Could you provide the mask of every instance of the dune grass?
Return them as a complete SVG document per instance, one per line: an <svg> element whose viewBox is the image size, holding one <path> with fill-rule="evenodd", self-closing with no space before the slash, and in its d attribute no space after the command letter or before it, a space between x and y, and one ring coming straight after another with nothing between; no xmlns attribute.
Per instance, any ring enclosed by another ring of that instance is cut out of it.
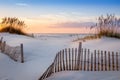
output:
<svg viewBox="0 0 120 80"><path fill-rule="evenodd" d="M6 32L14 34L25 35L29 36L28 35L28 34L24 32L24 30L26 27L25 23L23 22L25 21L18 20L20 19L13 17L15 18L8 17L4 17L6 18L3 18L1 23L0 24L1 28L0 26L0 32Z"/></svg>
<svg viewBox="0 0 120 80"><path fill-rule="evenodd" d="M28 35L21 29L17 29L13 27L8 26L8 27L1 28L0 31L1 32L8 32L13 34L26 35Z"/></svg>
<svg viewBox="0 0 120 80"><path fill-rule="evenodd" d="M120 18L116 17L116 16L111 14L107 14L107 16L100 16L98 19L98 23L95 23L97 24L93 27L92 25L93 28L95 28L98 36L105 36L109 37L120 38Z"/></svg>
<svg viewBox="0 0 120 80"><path fill-rule="evenodd" d="M116 29L113 27L110 29L103 29L96 34L99 36L105 36L109 37L120 38L120 34L118 30L117 32L117 29L119 30L119 28L117 28Z"/></svg>

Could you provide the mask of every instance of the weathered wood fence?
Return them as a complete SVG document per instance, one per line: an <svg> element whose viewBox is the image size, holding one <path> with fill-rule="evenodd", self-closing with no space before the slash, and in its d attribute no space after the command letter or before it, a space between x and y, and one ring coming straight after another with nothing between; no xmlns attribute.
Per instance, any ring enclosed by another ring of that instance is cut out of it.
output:
<svg viewBox="0 0 120 80"><path fill-rule="evenodd" d="M23 49L23 44L20 44L20 46L13 47L6 44L6 41L3 41L3 37L1 37L0 42L0 48L1 52L7 55L12 59L15 61L20 61L18 62L24 63Z"/></svg>
<svg viewBox="0 0 120 80"><path fill-rule="evenodd" d="M55 58L54 61L44 73L40 78L39 80L42 80L48 77L53 73L59 72L62 71L73 71L71 70L76 71L80 70L83 71L118 71L120 70L120 66L118 61L120 60L120 53L116 52L117 53L106 51L94 50L94 52L92 52L88 49L84 49L82 48L82 44L80 41L79 46L78 48L74 48L70 49L71 48L65 49L64 49L60 51L57 53Z"/></svg>

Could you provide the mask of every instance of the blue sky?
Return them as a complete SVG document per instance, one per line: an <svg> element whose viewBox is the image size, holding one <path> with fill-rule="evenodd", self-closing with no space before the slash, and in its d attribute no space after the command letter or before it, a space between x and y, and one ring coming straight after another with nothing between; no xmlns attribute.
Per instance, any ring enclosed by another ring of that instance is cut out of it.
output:
<svg viewBox="0 0 120 80"><path fill-rule="evenodd" d="M60 5L119 5L120 4L120 0L0 0L2 4L10 4L18 2L31 4L34 5L42 5L40 4L46 5L44 4L49 5L57 5L55 4Z"/></svg>
<svg viewBox="0 0 120 80"><path fill-rule="evenodd" d="M26 21L26 23L30 26L35 26L39 27L40 25L45 26L41 28L52 27L52 28L55 27L65 24L69 29L68 25L71 28L70 24L73 25L74 28L76 24L78 28L79 27L78 24L81 23L79 24L86 22L94 22L98 16L103 15L101 14L106 15L107 13L112 14L117 14L115 15L120 16L120 0L0 0L0 18L7 16L10 17L17 17L21 18ZM32 27L31 27L32 29L34 28ZM32 20L32 24L31 22ZM39 32L38 30L37 32ZM63 29L63 26L62 27Z"/></svg>
<svg viewBox="0 0 120 80"><path fill-rule="evenodd" d="M30 12L34 11L38 13L53 13L51 14L55 13L64 12L62 11L70 13L75 12L83 12L84 14L88 13L90 13L86 15L91 15L91 14L95 15L99 15L109 13L114 13L118 15L120 14L119 10L120 4L120 0L0 0L0 7L3 8L1 7L5 8L4 11L8 10L12 10L13 11L18 9L19 12L19 9L23 11L23 12L26 11ZM39 11L34 10L36 9Z"/></svg>
<svg viewBox="0 0 120 80"><path fill-rule="evenodd" d="M56 13L60 11L71 12L75 12L73 11L80 12L84 12L85 14L87 13L91 14L100 15L96 12L104 13L102 14L109 13L114 13L118 15L120 14L119 10L120 4L120 0L0 0L0 7L3 8L1 7L5 7L9 8L7 10L11 9L11 10L13 9L14 11L15 7L17 11L17 9L21 9L22 11L22 8L19 7L23 7L21 6L26 7L28 8L23 8L23 11L24 10L28 10L32 9L31 11L36 9L40 10L38 11L39 14L39 11L43 12L43 13L47 12L48 14L47 10L50 12L48 13L54 12L52 13L56 12ZM95 11L96 13L96 14L94 13Z"/></svg>

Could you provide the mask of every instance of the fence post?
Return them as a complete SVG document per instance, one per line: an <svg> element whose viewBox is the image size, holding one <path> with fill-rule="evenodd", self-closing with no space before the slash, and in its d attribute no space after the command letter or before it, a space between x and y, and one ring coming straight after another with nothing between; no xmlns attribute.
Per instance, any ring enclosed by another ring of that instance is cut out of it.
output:
<svg viewBox="0 0 120 80"><path fill-rule="evenodd" d="M62 71L62 57L61 54L62 56L62 51L60 51L60 71Z"/></svg>
<svg viewBox="0 0 120 80"><path fill-rule="evenodd" d="M93 69L93 53L91 53L91 72Z"/></svg>
<svg viewBox="0 0 120 80"><path fill-rule="evenodd" d="M4 41L2 46L2 50L0 51L4 52L5 51L6 41Z"/></svg>
<svg viewBox="0 0 120 80"><path fill-rule="evenodd" d="M65 49L66 59L66 70L68 70L68 62L67 53L67 49Z"/></svg>
<svg viewBox="0 0 120 80"><path fill-rule="evenodd" d="M106 55L106 51L104 52L105 56L104 55L105 59L105 71L107 71L107 62Z"/></svg>
<svg viewBox="0 0 120 80"><path fill-rule="evenodd" d="M79 47L78 45L79 52L82 48L82 42L79 42Z"/></svg>
<svg viewBox="0 0 120 80"><path fill-rule="evenodd" d="M100 71L100 60L99 62L100 58L100 53L98 49L98 71Z"/></svg>
<svg viewBox="0 0 120 80"><path fill-rule="evenodd" d="M75 48L75 68L73 69L77 70L77 57L76 59L77 55L77 48Z"/></svg>
<svg viewBox="0 0 120 80"><path fill-rule="evenodd" d="M80 55L82 46L82 42L79 42L78 51L78 63L77 61L78 66L77 64L77 68L79 71L80 63Z"/></svg>
<svg viewBox="0 0 120 80"><path fill-rule="evenodd" d="M86 69L86 50L85 48L84 55L84 72Z"/></svg>
<svg viewBox="0 0 120 80"><path fill-rule="evenodd" d="M72 48L72 70L74 70L74 48Z"/></svg>
<svg viewBox="0 0 120 80"><path fill-rule="evenodd" d="M4 37L1 37L0 42L0 50L2 50L2 44L1 46L3 38Z"/></svg>
<svg viewBox="0 0 120 80"><path fill-rule="evenodd" d="M4 37L1 37L0 42L2 42L3 38Z"/></svg>
<svg viewBox="0 0 120 80"><path fill-rule="evenodd" d="M112 69L114 72L114 52L112 52Z"/></svg>
<svg viewBox="0 0 120 80"><path fill-rule="evenodd" d="M103 71L103 51L101 51L101 71Z"/></svg>
<svg viewBox="0 0 120 80"><path fill-rule="evenodd" d="M57 59L57 53L54 60L54 74L56 72L56 68L57 62L56 63Z"/></svg>
<svg viewBox="0 0 120 80"><path fill-rule="evenodd" d="M59 66L60 66L60 62L59 57L60 52L58 52L58 72L60 71L60 67Z"/></svg>
<svg viewBox="0 0 120 80"><path fill-rule="evenodd" d="M88 48L88 60L87 71L89 71L89 58L90 50Z"/></svg>
<svg viewBox="0 0 120 80"><path fill-rule="evenodd" d="M65 66L64 55L64 49L63 52L62 56L63 58L62 57L63 61L63 71L65 71Z"/></svg>
<svg viewBox="0 0 120 80"><path fill-rule="evenodd" d="M94 69L96 72L96 50L94 50L94 57L95 55L94 60Z"/></svg>
<svg viewBox="0 0 120 80"><path fill-rule="evenodd" d="M24 63L24 57L23 48L23 44L21 44L21 63Z"/></svg>
<svg viewBox="0 0 120 80"><path fill-rule="evenodd" d="M69 51L69 70L71 70L71 59L70 48L68 49Z"/></svg>
<svg viewBox="0 0 120 80"><path fill-rule="evenodd" d="M3 39L3 37L1 37L0 42L1 43Z"/></svg>
<svg viewBox="0 0 120 80"><path fill-rule="evenodd" d="M109 72L111 69L111 61L110 56L110 52L108 52L108 66L109 70L108 68Z"/></svg>
<svg viewBox="0 0 120 80"><path fill-rule="evenodd" d="M58 62L58 52L56 55L56 72L58 72L58 65L59 67Z"/></svg>
<svg viewBox="0 0 120 80"><path fill-rule="evenodd" d="M118 71L119 70L118 59L118 52L116 52L116 70Z"/></svg>
<svg viewBox="0 0 120 80"><path fill-rule="evenodd" d="M80 67L81 65L80 70L82 70L83 65L82 67L83 63L83 47L81 50L81 63Z"/></svg>

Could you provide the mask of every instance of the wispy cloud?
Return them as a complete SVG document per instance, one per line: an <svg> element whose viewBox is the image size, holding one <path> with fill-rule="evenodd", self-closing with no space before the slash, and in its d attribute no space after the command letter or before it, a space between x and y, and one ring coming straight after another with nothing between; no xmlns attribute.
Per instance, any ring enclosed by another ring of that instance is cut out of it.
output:
<svg viewBox="0 0 120 80"><path fill-rule="evenodd" d="M17 3L14 5L26 7L29 6L27 3Z"/></svg>
<svg viewBox="0 0 120 80"><path fill-rule="evenodd" d="M53 28L76 28L87 27L85 28L93 26L95 23L93 22L68 22L64 23L59 23L52 26L50 27Z"/></svg>

